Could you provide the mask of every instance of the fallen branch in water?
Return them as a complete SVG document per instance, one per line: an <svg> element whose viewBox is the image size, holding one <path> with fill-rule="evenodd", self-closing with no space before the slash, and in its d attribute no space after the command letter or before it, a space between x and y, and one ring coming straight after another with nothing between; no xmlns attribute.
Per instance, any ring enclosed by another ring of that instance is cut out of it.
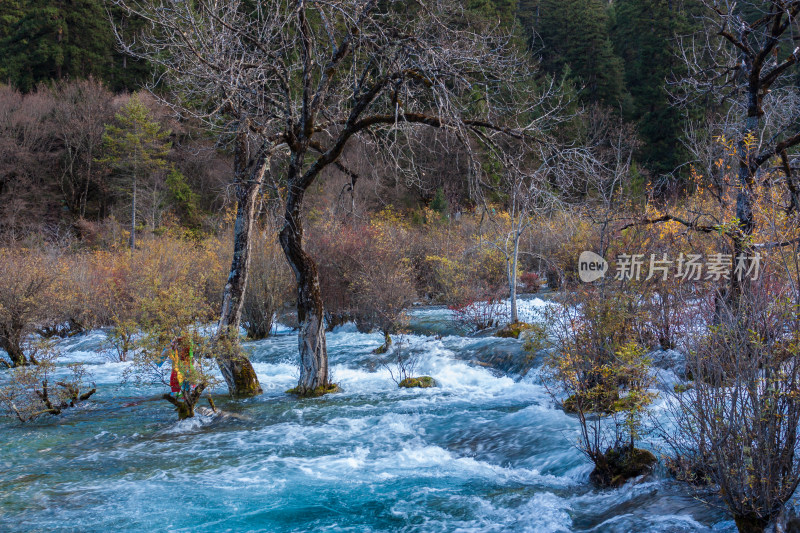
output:
<svg viewBox="0 0 800 533"><path fill-rule="evenodd" d="M75 385L62 382L55 383L64 389L68 394L66 398L55 404L51 401L49 388L47 380L42 380L42 389L34 391L46 408L26 414L22 413L15 403L10 403L11 410L21 422L27 422L45 414L56 415L60 414L66 409L74 407L79 403L87 400L96 392L96 388L93 388L87 392L80 394L79 388Z"/></svg>

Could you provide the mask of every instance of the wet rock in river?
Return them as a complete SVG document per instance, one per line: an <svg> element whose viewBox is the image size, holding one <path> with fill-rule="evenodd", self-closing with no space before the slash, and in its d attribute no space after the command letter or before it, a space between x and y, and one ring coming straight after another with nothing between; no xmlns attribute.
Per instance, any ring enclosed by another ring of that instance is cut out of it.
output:
<svg viewBox="0 0 800 533"><path fill-rule="evenodd" d="M418 377L410 377L402 380L398 385L399 387L404 388L429 388L438 386L435 379L429 376L422 376Z"/></svg>

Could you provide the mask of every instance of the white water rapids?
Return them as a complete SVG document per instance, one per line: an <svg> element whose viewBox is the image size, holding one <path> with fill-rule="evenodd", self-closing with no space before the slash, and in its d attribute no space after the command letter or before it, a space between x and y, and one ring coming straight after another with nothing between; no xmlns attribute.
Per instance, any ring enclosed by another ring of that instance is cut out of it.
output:
<svg viewBox="0 0 800 533"><path fill-rule="evenodd" d="M407 348L421 353L417 374L434 376L440 386L433 389L399 389L371 353L383 340L380 334L360 334L351 326L343 326L327 336L333 376L345 392L316 399L298 400L283 392L296 384L296 334L283 328L276 337L247 344L265 394L239 403L225 399L224 390L213 391L219 407L237 416L201 416L180 423L168 402L148 399L164 391L162 387L140 388L119 384L127 363L110 363L101 351L105 336L100 330L60 342L68 360L87 362L99 390L91 401L59 418L22 425L9 420L0 422L0 531L88 531L463 532L639 531L643 532L736 531L726 513L695 500L660 470L645 480L616 489L598 490L587 481L592 464L573 447L577 434L577 421L554 406L533 371L519 380L470 362L473 354L487 350L519 350L519 341L446 335L440 338L413 333L406 338ZM417 321L434 330L449 331L447 310L416 311ZM523 312L534 312L538 303L531 303Z"/></svg>

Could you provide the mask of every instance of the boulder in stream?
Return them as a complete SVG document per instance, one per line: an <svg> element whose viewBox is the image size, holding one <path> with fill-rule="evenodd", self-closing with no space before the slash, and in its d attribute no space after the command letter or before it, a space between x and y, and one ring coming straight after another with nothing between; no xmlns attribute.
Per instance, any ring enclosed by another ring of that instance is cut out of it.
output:
<svg viewBox="0 0 800 533"><path fill-rule="evenodd" d="M629 479L650 473L657 460L650 451L628 446L609 448L605 453L595 458L595 468L590 475L590 481L602 487L618 487L622 485Z"/></svg>
<svg viewBox="0 0 800 533"><path fill-rule="evenodd" d="M530 324L522 322L515 322L507 325L495 333L496 337L507 338L512 338L519 339L522 333L529 330L533 329L535 327Z"/></svg>
<svg viewBox="0 0 800 533"><path fill-rule="evenodd" d="M418 377L409 377L402 380L398 385L399 387L404 388L429 388L438 386L435 379L429 376L422 376Z"/></svg>

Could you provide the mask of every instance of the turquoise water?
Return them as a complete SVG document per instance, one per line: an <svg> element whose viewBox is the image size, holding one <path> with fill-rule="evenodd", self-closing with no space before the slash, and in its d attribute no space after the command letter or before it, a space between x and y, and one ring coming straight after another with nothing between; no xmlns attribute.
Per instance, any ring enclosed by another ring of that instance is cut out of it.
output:
<svg viewBox="0 0 800 533"><path fill-rule="evenodd" d="M120 384L125 363L110 363L98 352L104 336L98 331L61 343L69 359L89 362L99 391L91 401L60 418L22 425L6 420L0 422L0 531L271 531L423 532L674 531L736 531L726 515L693 499L661 473L619 489L597 490L588 483L590 464L572 445L578 434L575 420L554 407L533 372L518 381L469 362L470 354L495 347L498 339L409 335L409 348L421 354L419 373L433 375L441 386L435 389L398 389L370 352L382 342L381 335L359 333L346 325L328 336L333 378L345 392L312 400L296 400L282 392L296 384L296 335L290 332L248 345L265 394L242 402L229 402L221 389L214 392L219 407L235 416L202 416L179 423L169 403L151 398L164 391L157 387L144 390ZM424 312L426 322L436 322L437 312ZM446 311L440 311L438 321L447 322Z"/></svg>

